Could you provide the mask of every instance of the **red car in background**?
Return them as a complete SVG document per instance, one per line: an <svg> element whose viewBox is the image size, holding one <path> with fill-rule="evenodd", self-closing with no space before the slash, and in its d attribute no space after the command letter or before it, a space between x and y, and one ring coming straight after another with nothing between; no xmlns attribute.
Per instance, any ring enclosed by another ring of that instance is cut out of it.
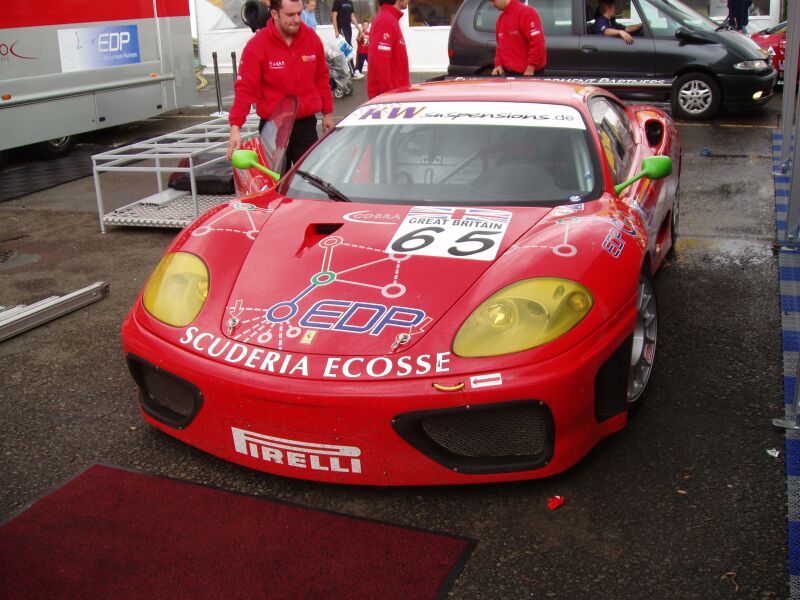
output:
<svg viewBox="0 0 800 600"><path fill-rule="evenodd" d="M787 20L774 26L761 31L752 35L751 39L756 42L759 46L768 52L772 58L774 67L778 73L778 80L782 83L784 76L784 68L786 46Z"/></svg>

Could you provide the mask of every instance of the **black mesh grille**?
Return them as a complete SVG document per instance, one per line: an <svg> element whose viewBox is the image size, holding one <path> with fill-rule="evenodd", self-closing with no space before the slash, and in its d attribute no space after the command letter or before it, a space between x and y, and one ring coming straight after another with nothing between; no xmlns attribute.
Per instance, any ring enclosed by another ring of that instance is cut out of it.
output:
<svg viewBox="0 0 800 600"><path fill-rule="evenodd" d="M202 395L195 385L130 354L127 359L129 368L140 389L140 398L145 412L152 417L166 424L179 429L185 428L194 418L202 406Z"/></svg>
<svg viewBox="0 0 800 600"><path fill-rule="evenodd" d="M542 467L551 460L554 444L554 427L552 414L544 403L534 400L523 400L486 405L429 411L421 411L399 415L393 421L394 430L416 449L448 468L466 473L495 473L530 470Z"/></svg>
<svg viewBox="0 0 800 600"><path fill-rule="evenodd" d="M183 417L191 415L194 410L195 402L194 394L181 382L174 378L169 376L162 372L149 369L145 369L143 375L144 387L150 399L165 408Z"/></svg>
<svg viewBox="0 0 800 600"><path fill-rule="evenodd" d="M424 431L433 441L454 454L467 457L488 457L538 455L543 452L547 438L545 421L543 412L538 406L528 405L496 410L472 412L467 411L433 416L422 419L421 425Z"/></svg>

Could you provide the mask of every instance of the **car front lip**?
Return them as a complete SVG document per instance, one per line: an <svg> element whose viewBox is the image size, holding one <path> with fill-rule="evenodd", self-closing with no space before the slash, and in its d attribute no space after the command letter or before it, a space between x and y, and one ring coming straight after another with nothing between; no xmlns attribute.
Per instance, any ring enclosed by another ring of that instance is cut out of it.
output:
<svg viewBox="0 0 800 600"><path fill-rule="evenodd" d="M768 102L772 95L777 76L777 72L773 69L763 74L749 73L726 75L719 75L724 104L728 106L735 105L741 106L745 105L756 106ZM762 96L755 101L752 97L754 93L759 91L763 92Z"/></svg>
<svg viewBox="0 0 800 600"><path fill-rule="evenodd" d="M632 332L636 317L634 297L610 320L573 348L554 359L502 371L502 385L451 392L435 391L433 383L452 385L466 378L455 375L397 380L331 382L292 378L246 370L195 355L158 337L137 321L134 310L123 325L123 344L126 354L144 358L160 368L197 386L203 394L202 407L188 426L178 430L142 411L147 422L184 442L230 462L269 473L305 479L363 485L422 485L475 483L540 478L558 473L572 466L601 439L625 427L628 415L624 411L600 423L595 418L594 393L595 377L599 368ZM467 474L445 467L410 445L392 427L398 414L503 402L529 399L544 403L553 415L554 443L552 459L541 467L525 471ZM264 459L258 452L242 452L244 437L258 445L259 439L278 440L281 448L299 447L293 464ZM331 463L329 458L313 458L314 451L308 447L353 448L357 450L334 450L348 455Z"/></svg>

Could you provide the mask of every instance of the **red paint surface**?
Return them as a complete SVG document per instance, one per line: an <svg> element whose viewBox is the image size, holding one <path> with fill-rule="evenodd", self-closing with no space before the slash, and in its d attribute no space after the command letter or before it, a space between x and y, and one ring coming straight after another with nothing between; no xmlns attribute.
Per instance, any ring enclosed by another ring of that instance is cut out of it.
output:
<svg viewBox="0 0 800 600"><path fill-rule="evenodd" d="M73 0L69 2L52 2L37 4L26 2L6 2L0 12L0 31L5 28L33 27L114 21L127 21L154 18L153 2L149 0L136 0L117 2L101 0ZM189 16L188 0L157 0L158 17L174 17Z"/></svg>

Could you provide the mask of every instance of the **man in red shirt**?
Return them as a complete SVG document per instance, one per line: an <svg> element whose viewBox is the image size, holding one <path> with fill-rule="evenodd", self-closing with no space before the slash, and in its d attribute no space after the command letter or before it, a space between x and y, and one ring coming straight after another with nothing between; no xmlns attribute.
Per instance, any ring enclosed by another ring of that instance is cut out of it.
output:
<svg viewBox="0 0 800 600"><path fill-rule="evenodd" d="M408 58L405 43L399 22L403 10L407 8L409 0L379 0L380 10L373 20L370 30L370 43L368 48L367 95L371 98L387 91L410 84Z"/></svg>
<svg viewBox="0 0 800 600"><path fill-rule="evenodd" d="M300 102L287 148L287 166L298 160L317 139L316 112L323 112L322 124L324 133L333 128L333 102L329 79L329 72L321 39L301 21L302 0L270 0L272 19L248 41L243 51L234 88L234 100L229 114L230 132L227 154L229 161L233 151L241 147L240 129L254 103L261 119L260 130L281 99L288 95L296 96Z"/></svg>
<svg viewBox="0 0 800 600"><path fill-rule="evenodd" d="M514 75L531 76L542 71L546 63L545 38L538 13L531 7L523 4L517 0L490 0L493 6L502 12L497 20L496 31L497 47L492 75Z"/></svg>

